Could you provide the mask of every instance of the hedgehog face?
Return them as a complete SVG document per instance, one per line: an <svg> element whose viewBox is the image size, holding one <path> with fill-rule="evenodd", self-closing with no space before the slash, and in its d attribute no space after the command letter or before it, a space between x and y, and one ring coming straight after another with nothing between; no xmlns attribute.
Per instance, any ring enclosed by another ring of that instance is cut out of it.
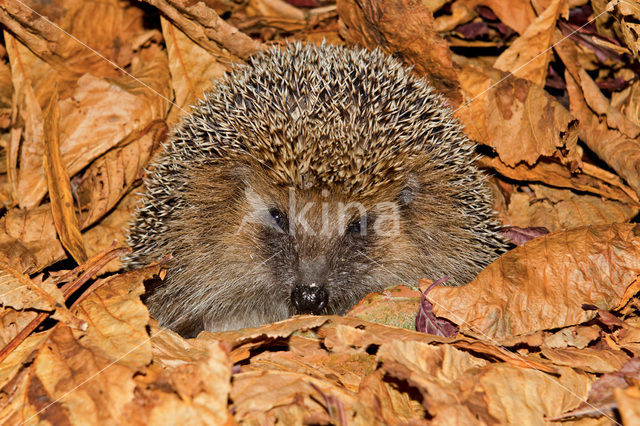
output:
<svg viewBox="0 0 640 426"><path fill-rule="evenodd" d="M391 201L379 201L374 204L366 200L340 193L332 193L328 190L297 190L293 188L277 188L273 191L251 187L246 191L247 215L238 233L241 238L255 238L256 246L275 285L282 290L276 295L271 288L265 288L265 294L274 294L274 304L281 303L288 314L319 313L341 314L345 312L369 292L382 289L384 284L371 279L371 271L379 269L373 260L380 257L377 250L383 240L400 240L399 229L400 214L397 204Z"/></svg>
<svg viewBox="0 0 640 426"><path fill-rule="evenodd" d="M407 279L414 281L421 273L411 267L412 261L406 253L418 253L406 231L407 225L401 211L408 194L399 187L391 186L383 193L367 197L317 188L303 189L274 185L269 174L256 166L237 163L229 167L214 165L194 172L183 193L186 203L181 209L181 218L170 223L166 238L172 240L174 260L170 262L168 280L183 283L175 296L184 304L175 308L170 326L188 337L203 329L221 330L258 325L284 319L296 314L343 314L366 295ZM155 303L155 297L168 295L157 292L150 296L148 303ZM178 263L183 258L189 262Z"/></svg>

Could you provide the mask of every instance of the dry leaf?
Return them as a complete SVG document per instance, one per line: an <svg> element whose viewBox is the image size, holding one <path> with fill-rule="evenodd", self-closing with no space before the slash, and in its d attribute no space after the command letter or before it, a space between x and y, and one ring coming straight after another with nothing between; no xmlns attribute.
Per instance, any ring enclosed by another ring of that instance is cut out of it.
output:
<svg viewBox="0 0 640 426"><path fill-rule="evenodd" d="M5 423L18 423L46 419L59 423L65 422L92 424L117 421L133 395L135 385L133 377L136 372L142 371L151 358L150 345L146 328L148 312L141 302L139 296L143 291L142 280L158 273L159 266L137 271L111 278L109 285L103 286L87 297L75 310L75 314L87 321L87 331L73 330L61 322L49 330L38 335L37 348L32 340L25 341L5 362L12 365L16 357L24 357L23 352L25 345L35 355L31 363L21 365L20 369L30 374L22 374L14 368L7 372L15 375L17 389L13 395L13 400L21 402L17 405L5 405L0 412L0 419Z"/></svg>
<svg viewBox="0 0 640 426"><path fill-rule="evenodd" d="M545 157L550 158L555 157L572 170L581 164L581 154L577 147L577 135L574 119L567 110L541 88L526 80L520 79L467 61L460 64L459 80L467 102L455 112L465 126L466 131L471 138L494 149L503 163L512 168L523 162L530 166L535 164Z"/></svg>
<svg viewBox="0 0 640 426"><path fill-rule="evenodd" d="M463 287L435 287L427 297L434 305L435 314L449 319L460 326L461 332L470 332L487 339L503 339L515 335L578 324L594 317L595 311L587 311L582 308L583 304L595 305L604 310L612 309L619 305L627 287L635 281L640 270L640 239L636 237L635 225L614 224L609 226L596 226L555 233L536 239L507 253L486 268L475 280Z"/></svg>
<svg viewBox="0 0 640 426"><path fill-rule="evenodd" d="M363 299L347 313L345 315L369 321L382 323L412 330L415 330L415 316L417 308L420 302L421 295L419 291L403 286L396 286L377 293L371 293Z"/></svg>
<svg viewBox="0 0 640 426"><path fill-rule="evenodd" d="M143 129L130 135L130 141L123 146L109 151L91 164L83 174L74 181L74 185L77 189L75 195L79 202L81 217L81 228L85 229L96 222L111 210L143 175L145 166L167 136L167 127L164 121L158 120L150 123Z"/></svg>
<svg viewBox="0 0 640 426"><path fill-rule="evenodd" d="M579 195L572 191L564 189L558 189L533 184L528 186L533 193L529 194L521 192L517 192L511 195L508 210L507 224L523 227L543 227L552 232L565 229L569 229L593 225L601 225L627 222L638 214L638 208L631 205L583 194Z"/></svg>
<svg viewBox="0 0 640 426"><path fill-rule="evenodd" d="M530 24L522 35L510 47L500 54L494 64L494 68L511 73L517 77L528 80L541 87L545 86L546 79L552 52L549 48L554 40L553 36L557 19L561 16L568 17L568 0L553 0L549 6Z"/></svg>
<svg viewBox="0 0 640 426"><path fill-rule="evenodd" d="M602 122L589 108L576 82L568 71L565 75L571 103L571 111L580 121L580 136L596 154L620 174L636 192L640 194L640 175L636 167L640 153L640 146L637 140L628 137L618 131L609 129L606 122Z"/></svg>
<svg viewBox="0 0 640 426"><path fill-rule="evenodd" d="M59 128L60 112L58 106L58 95L55 91L45 111L44 128L44 144L43 163L51 202L52 214L57 233L62 244L79 265L87 260L86 250L83 243L70 185L68 173L62 161L59 140Z"/></svg>
<svg viewBox="0 0 640 426"><path fill-rule="evenodd" d="M177 122L181 116L189 112L191 105L195 105L198 99L202 97L203 92L211 87L213 80L222 77L230 68L233 58L228 52L218 49L215 55L196 44L181 31L165 19L161 18L163 34L167 45L167 53L172 85L175 95L175 100L167 122L172 125Z"/></svg>

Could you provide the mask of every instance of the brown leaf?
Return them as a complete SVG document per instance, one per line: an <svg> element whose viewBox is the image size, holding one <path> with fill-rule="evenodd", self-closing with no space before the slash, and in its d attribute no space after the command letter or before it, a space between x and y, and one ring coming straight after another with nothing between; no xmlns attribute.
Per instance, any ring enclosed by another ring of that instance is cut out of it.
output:
<svg viewBox="0 0 640 426"><path fill-rule="evenodd" d="M491 9L490 12L494 13L500 21L520 34L523 34L536 16L530 1L524 0L511 0L506 8L503 0L459 0L452 3L452 15L443 14L436 19L436 27L439 32L451 30L460 24L469 21L478 15L476 11L478 5L483 5Z"/></svg>
<svg viewBox="0 0 640 426"><path fill-rule="evenodd" d="M20 205L24 207L35 207L47 192L42 166L43 137L41 108L47 105L55 86L60 93L60 148L63 162L71 176L81 170L90 162L125 138L142 123L147 123L166 114L170 90L166 56L158 53L156 44L142 50L131 59L131 71L129 75L115 77L113 67L91 52L87 55L85 46L67 37L71 44L64 42L64 52L44 56L54 62L49 64L36 56L25 46L8 36L7 50L12 69L13 82L18 101L14 106L26 127L21 140L12 141L12 155L10 164L20 169L14 184ZM85 28L99 19L102 28L113 30L108 35L115 39L121 36L122 28L128 26L128 18L141 23L142 17L139 11L128 16L118 8L106 6L105 15L99 17L93 4L80 2L71 14L62 13L57 17L63 20L62 27ZM56 58L60 55L66 58L67 54L76 54L77 63L73 62L73 70L59 64ZM36 15L27 13L23 18L27 21L32 20L42 23L42 19ZM109 18L113 18L112 25L104 25ZM111 40L112 46L121 43ZM56 28L47 23L48 28Z"/></svg>
<svg viewBox="0 0 640 426"><path fill-rule="evenodd" d="M0 220L0 260L13 266L21 272L26 273L34 273L66 256L64 250L57 237L50 206L48 204L29 210L15 208L8 211Z"/></svg>
<svg viewBox="0 0 640 426"><path fill-rule="evenodd" d="M360 2L352 0L339 0L337 4L339 16L344 24L346 33L353 41L370 49L380 48L388 54L397 56L409 65L413 66L417 74L426 77L438 91L444 94L452 105L457 106L462 101L457 74L454 69L447 43L433 30L433 15L426 6L419 2L412 2L408 0L396 0L384 2L377 0L367 0Z"/></svg>
<svg viewBox="0 0 640 426"><path fill-rule="evenodd" d="M544 338L544 345L549 348L553 348L576 347L581 349L586 347L600 336L600 329L596 326L577 326L564 328Z"/></svg>
<svg viewBox="0 0 640 426"><path fill-rule="evenodd" d="M228 53L218 47L215 54L210 53L193 41L171 23L164 18L161 18L163 34L167 47L168 64L171 74L171 83L176 97L167 122L171 125L177 122L182 115L188 113L190 106L195 104L205 90L210 88L212 80L220 78L228 70L235 59Z"/></svg>
<svg viewBox="0 0 640 426"><path fill-rule="evenodd" d="M552 52L550 47L554 40L553 34L555 30L557 20L561 15L568 18L568 0L553 0L545 10L530 24L522 35L510 47L500 54L493 66L497 69L511 73L517 77L528 80L539 86L544 88Z"/></svg>
<svg viewBox="0 0 640 426"><path fill-rule="evenodd" d="M567 88L571 103L571 111L580 121L580 136L590 148L604 161L620 174L636 192L640 194L640 176L637 165L640 161L640 145L636 139L631 138L616 130L610 129L606 122L601 121L598 116L590 110L583 94L571 74L566 71Z"/></svg>
<svg viewBox="0 0 640 426"><path fill-rule="evenodd" d="M140 34L145 32L143 12L136 6L119 4L109 1L96 1L91 3L55 0L47 3L31 2L14 2L3 4L0 8L0 20L22 43L27 46L43 60L57 69L59 73L82 74L86 72L107 77L115 77L119 75L113 64L123 67L128 66L134 46L130 45ZM64 31L73 33L76 39L68 36ZM101 31L95 31L96 24L100 25Z"/></svg>
<svg viewBox="0 0 640 426"><path fill-rule="evenodd" d="M90 424L119 421L125 407L133 397L135 385L133 374L143 371L152 358L147 330L148 312L138 297L144 290L142 281L157 273L161 267L157 266L114 277L84 300L74 311L77 316L86 320L88 325L86 331L75 330L62 323L47 331L29 338L0 365L15 365L17 359L25 359L24 350L28 348L29 353L35 355L32 362L5 371L15 378L12 400L20 403L3 406L0 412L0 420L4 423L17 423L48 419L56 424L75 422ZM21 369L30 374L20 374ZM4 376L4 382L11 378Z"/></svg>
<svg viewBox="0 0 640 426"><path fill-rule="evenodd" d="M637 4L631 2L622 1L618 2L613 2L607 5L607 9L611 4L612 8L612 15L617 19L620 30L622 34L621 41L632 51L634 56L638 58L640 54L640 25L637 23L640 22L640 12L637 7Z"/></svg>
<svg viewBox="0 0 640 426"><path fill-rule="evenodd" d="M503 163L511 168L523 163L534 165L543 158L557 157L561 163L568 166L571 171L581 164L580 153L577 147L577 133L575 127L575 120L567 110L541 88L528 81L490 69L479 64L466 61L460 64L459 80L467 102L455 112L465 126L467 132L471 138L494 149Z"/></svg>
<svg viewBox="0 0 640 426"><path fill-rule="evenodd" d="M34 273L66 257L64 250L57 237L50 205L46 204L30 210L10 209L0 220L0 260L15 267L25 273ZM138 199L135 194L130 194L121 201L113 211L97 225L93 227L83 234L83 239L88 250L88 254L92 256L106 249L116 240L124 244L126 228ZM121 268L119 261L115 260L107 270L114 271Z"/></svg>
<svg viewBox="0 0 640 426"><path fill-rule="evenodd" d="M12 308L15 310L24 310L29 309L52 312L58 308L65 309L64 303L65 301L62 293L55 285L48 281L38 284L21 273L6 265L0 265L0 304L5 308Z"/></svg>
<svg viewBox="0 0 640 426"><path fill-rule="evenodd" d="M281 406L294 405L300 406L306 413L319 415L326 412L327 408L321 403L322 397L316 390L337 399L345 410L351 410L357 401L354 394L346 391L341 387L332 385L326 381L317 379L307 375L294 372L258 371L235 374L230 397L232 401L231 409L234 411L236 420L243 421L256 418L257 413L261 417L273 418L271 411Z"/></svg>
<svg viewBox="0 0 640 426"><path fill-rule="evenodd" d="M207 342L193 351L188 348L193 346L166 329L153 328L151 332L154 355L154 363L147 369L144 375L135 376L136 387L133 398L125 408L126 418L125 424L164 424L169 419L177 419L180 423L199 424L232 424L231 415L227 408L230 389L231 367L228 350L224 343L215 341ZM161 357L159 365L155 363L157 353L171 354L173 361Z"/></svg>
<svg viewBox="0 0 640 426"><path fill-rule="evenodd" d="M414 289L404 286L396 286L377 293L370 293L355 306L351 309L345 315L373 322L405 328L411 330L415 330L415 313L420 303L421 294Z"/></svg>
<svg viewBox="0 0 640 426"><path fill-rule="evenodd" d="M397 362L409 367L411 371L417 372L433 377L442 384L452 382L465 375L471 369L481 368L488 365L488 361L448 345L438 346L416 341L408 341L394 340L381 345L377 354L377 360L384 362Z"/></svg>
<svg viewBox="0 0 640 426"><path fill-rule="evenodd" d="M365 424L372 424L376 421L389 425L397 425L406 424L410 421L417 422L417 419L424 419L427 411L415 400L410 397L407 392L402 392L397 386L384 380L385 372L381 370L378 370L373 373L368 375L362 379L360 388L358 394L358 401L354 409L358 415L364 416L374 410L373 419L362 422Z"/></svg>
<svg viewBox="0 0 640 426"><path fill-rule="evenodd" d="M88 248L88 253L91 257L105 250L115 242L121 245L126 244L126 232L131 220L131 216L139 200L139 196L134 189L131 193L127 194L106 217L102 219L99 223L84 232L83 237L85 244ZM116 258L102 270L106 272L114 272L122 269L122 263L120 258Z"/></svg>
<svg viewBox="0 0 640 426"><path fill-rule="evenodd" d="M452 344L458 348L488 355L520 367L531 368L555 374L555 369L528 356L514 354L499 346L495 346L481 341L468 339L464 337L446 338L393 327L389 327L351 318L331 317L331 321L321 326L317 331L318 336L324 339L324 346L335 352L348 352L352 353L365 352L370 345L381 345L392 340L417 341L428 343Z"/></svg>
<svg viewBox="0 0 640 426"><path fill-rule="evenodd" d="M523 370L510 365L500 364L493 364L486 367L476 375L469 378L468 382L463 384L462 389L463 394L474 393L486 406L491 408L490 412L502 424L543 424L543 416L554 416L577 406L585 399L593 379L585 373L575 371L567 367L560 367L558 376L554 376L529 369Z"/></svg>
<svg viewBox="0 0 640 426"><path fill-rule="evenodd" d="M531 184L527 187L532 190L532 194L517 192L511 195L508 210L508 224L524 227L539 226L544 227L552 232L592 225L601 225L627 222L638 214L638 207L585 194L579 195L572 191Z"/></svg>
<svg viewBox="0 0 640 426"><path fill-rule="evenodd" d="M531 167L526 164L520 164L514 167L507 166L498 158L482 157L478 163L484 167L494 169L503 176L520 181L536 181L543 182L549 185L565 188L570 188L579 191L591 193L634 206L638 206L638 195L630 188L622 183L621 179L612 174L587 163L582 164L582 174L578 171L573 171L561 164L553 162L540 162Z"/></svg>
<svg viewBox="0 0 640 426"><path fill-rule="evenodd" d="M81 210L81 225L83 229L95 223L113 208L131 188L131 186L143 176L144 170L152 155L166 138L167 134L167 127L164 121L157 120L148 124L145 128L131 134L129 138L123 146L109 151L93 162L83 174L74 183L77 188L76 194Z"/></svg>
<svg viewBox="0 0 640 426"><path fill-rule="evenodd" d="M0 64L0 129L7 129L11 123L12 95L13 91L10 67L4 62Z"/></svg>
<svg viewBox="0 0 640 426"><path fill-rule="evenodd" d="M290 351L278 350L270 351L267 345L262 346L265 351L252 357L248 369L255 370L293 371L327 381L334 385L343 387L350 392L357 392L363 376L375 370L377 362L375 357L365 352L357 354L340 352L329 352L320 346L321 341L314 339L306 339L301 337L293 336L288 341ZM279 346L280 350L284 344L282 340L273 346ZM241 371L246 371L243 366Z"/></svg>
<svg viewBox="0 0 640 426"><path fill-rule="evenodd" d="M582 304L594 304L602 309L609 310L619 305L627 287L634 283L640 269L639 259L640 241L636 236L635 225L614 224L609 226L596 226L555 233L534 240L509 252L490 265L471 283L459 288L436 287L427 298L434 303L436 315L447 318L460 325L461 332L470 332L486 338L502 339L516 335L577 324L595 317L595 312L582 310Z"/></svg>
<svg viewBox="0 0 640 426"><path fill-rule="evenodd" d="M199 340L204 341L219 340L228 343L232 349L232 362L236 363L243 359L249 357L251 349L262 344L265 340L269 341L278 338L289 336L295 332L301 330L306 330L315 328L321 325L327 321L328 317L324 316L302 315L289 319L260 327L254 328L242 329L234 331L213 333L207 332L202 332L198 337Z"/></svg>
<svg viewBox="0 0 640 426"><path fill-rule="evenodd" d="M563 365L593 373L610 373L618 370L629 360L629 356L622 351L585 348L581 349L575 348L549 348L543 347L540 352L555 365Z"/></svg>
<svg viewBox="0 0 640 426"><path fill-rule="evenodd" d="M422 403L437 424L446 420L454 424L462 424L473 417L473 408L465 406L463 399L455 395L455 382L472 371L486 366L489 362L449 346L438 347L419 342L404 342L396 340L381 346L378 352L377 359L383 362L383 369L392 375L408 381L419 389L425 399Z"/></svg>
<svg viewBox="0 0 640 426"><path fill-rule="evenodd" d="M0 313L0 347L7 348L7 345L33 321L39 314L35 311L16 311L12 309L3 309Z"/></svg>
<svg viewBox="0 0 640 426"><path fill-rule="evenodd" d="M69 176L61 158L59 140L59 124L60 112L58 106L58 95L55 91L45 112L44 129L44 146L43 167L45 171L51 202L52 214L57 233L62 244L73 257L78 264L84 263L87 259L86 250L83 243L69 180Z"/></svg>
<svg viewBox="0 0 640 426"><path fill-rule="evenodd" d="M624 424L631 425L640 423L640 386L635 386L624 389L614 389L614 395L618 404L618 410L622 419Z"/></svg>

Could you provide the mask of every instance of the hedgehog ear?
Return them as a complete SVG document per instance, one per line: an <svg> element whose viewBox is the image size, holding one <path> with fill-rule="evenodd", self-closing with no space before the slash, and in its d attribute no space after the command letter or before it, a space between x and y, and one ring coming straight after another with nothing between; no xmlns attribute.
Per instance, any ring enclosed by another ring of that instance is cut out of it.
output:
<svg viewBox="0 0 640 426"><path fill-rule="evenodd" d="M411 205L417 196L420 189L420 184L416 174L411 172L408 176L404 183L402 188L399 193L398 197L398 201L401 207L407 207Z"/></svg>

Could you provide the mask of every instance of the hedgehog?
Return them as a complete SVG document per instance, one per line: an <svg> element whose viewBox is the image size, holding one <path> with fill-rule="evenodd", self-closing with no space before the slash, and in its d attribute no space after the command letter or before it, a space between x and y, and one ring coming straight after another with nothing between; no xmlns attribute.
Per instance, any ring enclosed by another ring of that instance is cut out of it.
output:
<svg viewBox="0 0 640 426"><path fill-rule="evenodd" d="M162 152L150 167L141 201L127 235L132 252L124 262L133 269L171 254L165 279L148 288L144 301L160 324L190 338L203 330L219 331L258 326L301 314L343 314L368 294L396 284L416 284L419 279L448 277L447 285L464 285L505 250L485 175L476 167L477 149L440 95L424 80L414 75L411 69L378 50L370 51L352 47L293 43L264 50L214 83L171 134Z"/></svg>

